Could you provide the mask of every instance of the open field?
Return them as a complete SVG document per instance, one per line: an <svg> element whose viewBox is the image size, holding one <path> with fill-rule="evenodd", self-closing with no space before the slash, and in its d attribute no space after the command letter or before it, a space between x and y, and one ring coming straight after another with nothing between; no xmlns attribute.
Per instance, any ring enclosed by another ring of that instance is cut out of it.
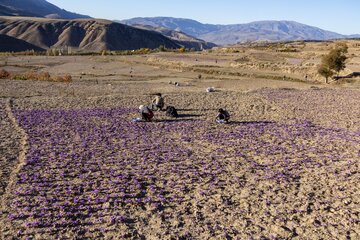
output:
<svg viewBox="0 0 360 240"><path fill-rule="evenodd" d="M1 235L3 239L360 239L360 88L359 79L346 79L328 84L316 74L316 64L332 43L292 43L292 45L260 46L219 49L210 52L178 53L163 52L146 55L122 56L0 56L0 68L18 74L26 71L47 72L53 76L71 74L73 81L69 83L42 81L0 79L0 157ZM181 117L174 119L167 117L164 112L155 112L155 121L148 123L132 123L131 118L138 117L137 106L151 102L153 93L164 93L166 104L176 106ZM349 41L349 58L344 74L360 71L359 41ZM231 123L224 125L213 122L219 107L226 107L231 114ZM204 89L215 86L216 92L208 93ZM168 82L179 82L178 87Z"/></svg>

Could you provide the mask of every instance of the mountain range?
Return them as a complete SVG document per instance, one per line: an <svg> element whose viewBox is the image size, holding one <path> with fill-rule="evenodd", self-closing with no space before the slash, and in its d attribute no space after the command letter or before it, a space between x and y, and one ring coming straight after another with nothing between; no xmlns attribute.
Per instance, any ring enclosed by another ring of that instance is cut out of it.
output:
<svg viewBox="0 0 360 240"><path fill-rule="evenodd" d="M168 29L136 26L137 28L110 21L97 19L93 19L89 16L73 13L60 8L44 0L0 0L0 15L5 17L0 17L0 30L2 46L0 51L21 51L34 49L38 51L42 49L71 47L75 51L127 50L132 50L142 48L157 48L162 45L168 48L178 48L182 47L191 48L198 50L211 48L215 45L179 32Z"/></svg>
<svg viewBox="0 0 360 240"><path fill-rule="evenodd" d="M126 20L122 20L121 22L128 25L147 25L157 28L161 27L183 32L200 39L220 45L224 45L248 42L261 41L282 41L305 40L324 40L350 38L358 38L360 35L344 35L292 21L260 21L243 24L220 25L212 24L204 24L194 20L189 19L165 17L154 17L152 18L134 18Z"/></svg>
<svg viewBox="0 0 360 240"><path fill-rule="evenodd" d="M216 46L216 44L209 42L207 42L201 39L196 38L180 31L173 30L168 28L160 27L156 27L149 25L133 24L135 25L130 25L132 26L141 29L157 32L169 38L181 46L190 49L192 48L198 50L207 49L211 49L211 48Z"/></svg>
<svg viewBox="0 0 360 240"><path fill-rule="evenodd" d="M57 18L66 19L87 18L91 18L88 16L70 12L60 8L44 0L0 0L0 15L5 16L23 16L36 17Z"/></svg>
<svg viewBox="0 0 360 240"><path fill-rule="evenodd" d="M0 34L6 35L26 42L44 49L70 47L75 50L86 51L117 50L132 50L142 48L158 48L161 44L167 48L178 48L182 47L170 39L156 32L144 30L106 20L94 19L77 19L73 20L19 17L0 17Z"/></svg>
<svg viewBox="0 0 360 240"><path fill-rule="evenodd" d="M0 22L0 41L2 45L0 51L23 51L28 49L41 50L69 47L77 51L126 50L132 50L142 48L156 48L162 45L168 48L177 48L184 47L199 50L211 48L217 45L227 45L246 42L263 41L321 40L345 38L360 38L360 35L343 35L292 21L262 21L243 24L222 25L216 24L205 24L189 19L165 17L143 18L136 18L119 21L113 21L94 19L88 16L70 12L60 8L44 0L0 0Z"/></svg>

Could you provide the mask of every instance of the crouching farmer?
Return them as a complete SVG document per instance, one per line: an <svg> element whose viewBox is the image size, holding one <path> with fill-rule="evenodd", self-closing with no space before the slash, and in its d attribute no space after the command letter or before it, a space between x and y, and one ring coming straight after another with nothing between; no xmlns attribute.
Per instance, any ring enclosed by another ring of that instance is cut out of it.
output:
<svg viewBox="0 0 360 240"><path fill-rule="evenodd" d="M152 109L155 110L163 110L164 106L164 99L161 94L162 93L157 93L155 97L152 102Z"/></svg>
<svg viewBox="0 0 360 240"><path fill-rule="evenodd" d="M141 119L145 121L150 122L154 116L154 114L152 110L149 107L142 105L139 107L139 111L141 115Z"/></svg>
<svg viewBox="0 0 360 240"><path fill-rule="evenodd" d="M178 118L179 116L175 107L173 106L167 106L166 109L166 116L172 117L174 118Z"/></svg>
<svg viewBox="0 0 360 240"><path fill-rule="evenodd" d="M217 114L216 121L219 123L228 123L230 118L230 115L228 111L224 109L220 108L218 111L218 116Z"/></svg>

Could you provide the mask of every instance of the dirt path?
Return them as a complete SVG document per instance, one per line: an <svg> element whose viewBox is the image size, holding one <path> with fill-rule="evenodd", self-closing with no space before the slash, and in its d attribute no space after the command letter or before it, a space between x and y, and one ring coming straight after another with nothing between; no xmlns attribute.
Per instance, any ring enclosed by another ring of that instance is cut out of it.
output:
<svg viewBox="0 0 360 240"><path fill-rule="evenodd" d="M9 98L6 102L5 110L8 118L12 123L14 128L20 137L19 142L19 153L18 157L17 162L12 170L8 179L8 183L4 193L1 200L1 213L2 211L0 222L0 230L3 235L6 230L6 226L8 222L5 217L7 210L8 205L8 201L11 197L12 189L13 191L15 184L16 186L16 181L17 175L25 164L26 156L28 149L28 137L25 131L21 128L16 119L12 111L13 100ZM3 237L0 239L4 239Z"/></svg>

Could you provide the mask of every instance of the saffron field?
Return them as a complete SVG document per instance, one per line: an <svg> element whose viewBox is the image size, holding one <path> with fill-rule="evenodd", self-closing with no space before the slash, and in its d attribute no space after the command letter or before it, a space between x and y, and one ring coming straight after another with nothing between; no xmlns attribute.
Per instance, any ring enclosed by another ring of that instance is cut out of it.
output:
<svg viewBox="0 0 360 240"><path fill-rule="evenodd" d="M358 130L324 126L305 119L295 118L285 120L233 121L226 125L219 125L202 118L160 120L150 123L134 123L130 121L137 109L117 107L109 108L100 107L77 109L13 109L13 115L28 137L27 153L22 168L18 171L10 194L4 199L5 211L3 225L4 239L124 239L257 239L324 238L328 239L341 235L355 239L359 234L359 182L360 134ZM276 100L277 95L268 90L269 99Z"/></svg>

